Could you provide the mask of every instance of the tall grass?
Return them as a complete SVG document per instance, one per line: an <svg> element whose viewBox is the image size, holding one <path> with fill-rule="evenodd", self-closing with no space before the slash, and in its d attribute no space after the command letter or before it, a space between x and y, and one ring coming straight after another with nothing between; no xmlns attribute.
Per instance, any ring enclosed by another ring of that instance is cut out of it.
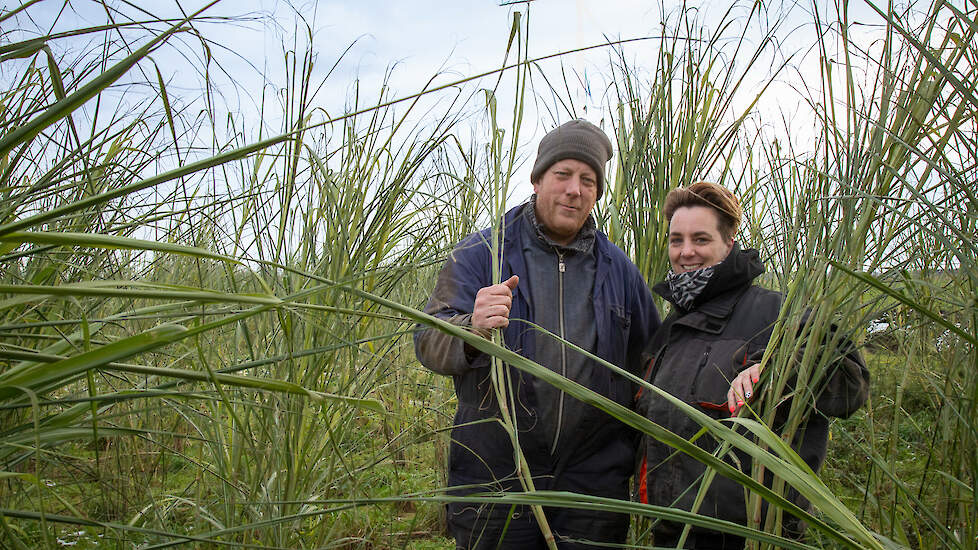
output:
<svg viewBox="0 0 978 550"><path fill-rule="evenodd" d="M781 14L753 4L708 29L689 11L676 12L652 49L655 69L647 79L619 49L608 72L608 120L613 120L619 149L614 185L599 208L604 228L634 259L651 284L666 271L660 199L673 187L706 177L735 187L752 215L741 239L761 249L771 274L765 281L788 297L765 363L770 403L780 400L789 378L818 379L830 358L797 351L842 335L860 343L875 375L871 403L850 420L836 422L823 481L808 472L761 423L738 420L756 439L689 411L713 436L754 456L754 471L742 476L710 453L496 345L418 313L445 251L462 236L505 211L532 71L546 71L546 62L526 59L526 29L514 23L501 77L515 80L516 96L433 85L442 102L425 108L423 95L400 98L354 88L345 116L326 117L317 109L315 53L301 44L289 54L280 110L262 101L266 120L281 120L281 127L249 136L243 120L230 118L231 139L212 121L218 97L206 96L209 116L196 118L151 63L151 54L177 36L195 36L182 47L206 47L195 13L184 21L122 21L76 32L99 41L73 60L66 45L72 34L0 41L0 66L10 89L0 92L0 474L0 542L13 548L56 546L58 539L158 547L186 544L258 547L400 547L448 544L438 537L445 444L453 406L450 385L418 367L405 334L416 321L453 331L509 366L530 372L739 481L750 490L754 522L745 528L677 510L563 494L527 493L468 497L472 501L617 510L650 520L667 519L743 534L760 546L976 548L976 536L976 275L974 10L938 3L904 12L879 10L880 38L869 45L853 38L846 12L811 14L821 40L796 59L778 50ZM816 131L816 146L769 134L754 109L771 83L798 64L815 62L821 71L802 88ZM804 516L813 525L804 545L779 537L784 513ZM489 137L463 138L472 109L485 113ZM817 505L813 516L782 499L792 485ZM806 401L794 398L785 438L798 428ZM0 17L24 25L36 7L27 4ZM137 109L118 101L121 86L142 99ZM501 129L495 110L512 108L514 123ZM866 333L870 320L885 320L887 331ZM762 467L783 480L764 488ZM798 333L800 314L812 307L812 320ZM649 543L637 521L634 545ZM765 29L759 41L746 38L757 24ZM772 406L752 418L771 423ZM774 503L762 517L759 498Z"/></svg>
<svg viewBox="0 0 978 550"><path fill-rule="evenodd" d="M869 357L876 360L874 396L864 418L866 441L855 440L850 422L837 446L853 446L844 456L870 461L871 469L856 485L861 491L860 514L883 535L907 547L976 547L973 493L959 491L975 484L974 457L951 450L969 438L964 433L974 428L973 402L958 396L975 379L959 365L975 363L975 324L968 302L974 298L974 240L956 213L974 195L967 184L975 158L966 152L974 135L974 87L965 83L974 77L972 17L938 3L914 25L895 11L879 12L887 25L878 42L863 50L850 37L846 13L828 14L819 47L822 86L812 87L809 100L818 121L818 146L809 156L788 158L772 145L764 153L771 170L756 183L780 231L760 230L780 283L789 291L786 319L814 303L814 318L837 324L859 341L869 320L886 317L896 337ZM813 361L798 366L801 375L817 379L821 366ZM789 346L782 346L770 360L787 362ZM809 338L821 338L827 327L816 326ZM845 60L833 67L832 57ZM869 70L865 81L857 73ZM907 397L923 400L915 405Z"/></svg>
<svg viewBox="0 0 978 550"><path fill-rule="evenodd" d="M655 46L649 47L648 57L655 60L651 75L646 77L621 48L610 60L613 97L611 120L615 121L618 154L614 193L602 211L609 235L627 251L649 282L661 280L669 269L668 257L662 252L668 229L660 210L666 194L672 189L714 176L731 187L744 180L730 168L745 164L739 156L750 152L751 138L745 124L767 88L779 77L787 62L782 59L776 38L782 33L783 15L768 12L756 2L746 9L733 3L710 30L701 20L707 16L683 4L662 27Z"/></svg>
<svg viewBox="0 0 978 550"><path fill-rule="evenodd" d="M323 129L309 128L314 105L311 50L292 52L280 134L253 143L243 136L229 147L199 152L197 135L183 140L173 129L189 124L171 104L164 79L143 83L159 92L140 113L115 112L106 120L96 104L111 99L104 91L172 34L185 31L189 19L164 31L130 47L135 52L106 70L69 80L53 63L37 66L37 48L7 43L5 63L22 71L22 79L3 99L3 135L4 213L4 356L9 363L0 375L3 404L4 517L37 519L22 525L5 519L4 537L13 546L53 545L66 523L101 526L108 537L137 542L233 541L282 547L303 543L325 544L353 536L373 540L395 530L354 509L335 514L308 502L408 491L386 480L409 467L406 447L432 433L419 411L437 404L422 390L401 380L404 323L337 289L337 284L383 294L398 293L433 256L429 243L453 236L431 220L449 197L421 192L428 159L443 149L458 115L450 112L414 128L406 121L411 109L365 108L355 95L349 108L365 115L338 119L330 128L340 139L322 140ZM214 186L210 179L218 175L237 186ZM122 23L100 31L107 42Z"/></svg>

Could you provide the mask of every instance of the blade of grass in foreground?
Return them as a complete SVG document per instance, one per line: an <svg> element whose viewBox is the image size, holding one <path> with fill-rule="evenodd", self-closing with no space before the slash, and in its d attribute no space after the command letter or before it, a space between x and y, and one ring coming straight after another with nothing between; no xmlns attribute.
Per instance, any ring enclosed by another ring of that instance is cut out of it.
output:
<svg viewBox="0 0 978 550"><path fill-rule="evenodd" d="M442 330L465 341L477 349L541 379L583 402L601 409L630 426L689 455L725 476L762 495L767 501L805 521L836 541L850 548L882 548L881 544L819 480L787 462L765 451L736 432L654 386L592 355L587 355L668 400L710 431L719 439L731 442L781 478L786 480L823 513L844 528L846 534L807 512L738 469L637 413L578 384L514 352L447 322L387 299L354 288L339 287L345 291L395 310L417 322ZM855 537L858 542L849 539L847 535Z"/></svg>
<svg viewBox="0 0 978 550"><path fill-rule="evenodd" d="M7 399L22 392L21 388L27 388L33 391L56 381L65 379L90 369L155 349L169 342L171 336L184 333L188 330L181 325L166 324L91 350L55 363L38 365L33 368L10 369L0 374L0 400Z"/></svg>
<svg viewBox="0 0 978 550"><path fill-rule="evenodd" d="M192 329L172 324L162 325L141 333L53 363L27 363L0 373L0 399L7 399L21 392L14 387L29 388L34 392L61 383L89 369L103 367L123 371L189 380L212 381L229 385L304 395L318 401L338 401L382 413L386 410L380 402L374 399L355 398L312 391L290 382L218 373L210 373L180 369L150 367L135 365L111 365L116 362L214 329L219 326L234 322L262 311L262 306Z"/></svg>
<svg viewBox="0 0 978 550"><path fill-rule="evenodd" d="M119 236L89 233L57 232L14 232L0 236L0 243L6 243L5 247L0 247L0 255L5 254L20 244L27 243L46 245L55 245L69 247L88 247L104 249L121 249L141 251L151 251L178 254L194 257L224 261L241 264L237 259L200 248L173 243L153 241Z"/></svg>
<svg viewBox="0 0 978 550"><path fill-rule="evenodd" d="M174 25L79 89L47 109L29 123L10 132L0 139L0 158L5 157L13 148L34 138L46 128L69 115L120 78L142 59L148 55L154 48L180 29L185 24L216 4L220 0L214 0Z"/></svg>
<svg viewBox="0 0 978 550"><path fill-rule="evenodd" d="M781 537L734 523L676 509L569 492L535 491L531 492L480 493L464 497L441 495L432 496L420 495L402 495L395 497L348 499L313 500L300 502L306 505L333 505L272 520L236 526L231 528L207 532L197 535L203 538L216 538L244 530L264 527L275 523L332 514L354 507L360 507L409 501L445 504L450 502L507 506L523 505L528 506L553 506L618 513L640 517L647 517L687 523L709 529L730 533L793 550L813 550L817 548L792 539ZM146 547L146 550L166 548L180 544L177 540Z"/></svg>

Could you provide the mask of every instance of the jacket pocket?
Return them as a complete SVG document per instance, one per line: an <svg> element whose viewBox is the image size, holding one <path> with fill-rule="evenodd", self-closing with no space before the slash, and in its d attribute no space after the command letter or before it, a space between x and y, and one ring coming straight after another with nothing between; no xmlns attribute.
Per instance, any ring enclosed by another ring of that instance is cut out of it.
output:
<svg viewBox="0 0 978 550"><path fill-rule="evenodd" d="M610 309L612 313L612 317L615 323L615 327L623 331L623 333L627 335L631 322L631 318L630 313L623 306L617 305L612 305Z"/></svg>
<svg viewBox="0 0 978 550"><path fill-rule="evenodd" d="M708 371L712 348L712 343L704 342L701 350L696 360L695 366L691 372L693 377L690 386L689 400L695 402L699 401L712 402L714 394L709 390L713 384L710 379L712 374Z"/></svg>
<svg viewBox="0 0 978 550"><path fill-rule="evenodd" d="M620 305L612 305L609 307L611 324L610 325L611 334L609 336L614 345L611 350L620 351L620 355L623 361L627 355L627 345L629 341L631 321L631 317L630 312ZM597 337L601 338L600 333Z"/></svg>
<svg viewBox="0 0 978 550"><path fill-rule="evenodd" d="M515 469L511 440L492 411L486 411L460 401L455 418L455 425L452 429L449 453L449 481L451 485L488 482L507 477Z"/></svg>
<svg viewBox="0 0 978 550"><path fill-rule="evenodd" d="M624 362L627 358L627 345L630 336L631 314L622 306L613 304L610 308L611 316L612 340L614 344L613 349L621 350L622 368L627 368ZM628 379L602 367L601 370L605 371L610 378L609 383L609 398L620 404L631 407L634 402L635 386Z"/></svg>
<svg viewBox="0 0 978 550"><path fill-rule="evenodd" d="M692 387L691 401L718 404L726 403L728 391L733 380L741 370L740 365L731 360L734 354L731 352L741 343L737 341L725 340L712 343L704 352L697 370L697 375Z"/></svg>

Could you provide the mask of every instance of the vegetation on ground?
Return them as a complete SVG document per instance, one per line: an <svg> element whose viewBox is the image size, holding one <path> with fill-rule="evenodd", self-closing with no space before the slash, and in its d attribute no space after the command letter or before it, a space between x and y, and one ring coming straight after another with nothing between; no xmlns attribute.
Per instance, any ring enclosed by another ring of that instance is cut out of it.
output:
<svg viewBox="0 0 978 550"><path fill-rule="evenodd" d="M419 312L445 254L462 236L499 218L524 155L520 133L530 103L555 106L555 120L583 115L558 57L529 59L526 8L518 8L500 70L403 98L353 89L346 115L329 115L316 108L315 51L289 51L287 78L261 106L263 124L255 131L234 114L222 119L221 97L206 85L203 112L193 111L155 64L153 54L177 42L190 69L204 75L221 65L206 31L207 6L181 20L127 19L107 4L105 24L53 35L42 29L36 1L0 10L0 440L0 546L14 548L55 547L450 548L443 531L444 468L455 401L450 380L428 373L414 358L410 335L416 322L457 330ZM459 331L459 336L500 359L495 376L522 368L709 465L742 483L753 522L746 529L681 511L578 495L534 492L476 497L474 501L617 509L633 515L633 545L648 546L648 524L664 517L746 534L756 548L978 548L978 352L976 141L978 8L937 1L906 6L862 4L875 13L873 27L853 26L845 5L786 12L759 3L737 6L709 28L685 7L671 12L648 47L650 71L636 65L621 45L608 44L607 73L585 84L606 90L600 121L617 142L612 184L598 206L599 225L633 258L651 284L667 271L661 199L671 188L706 178L736 189L750 218L739 239L759 249L769 271L764 282L788 296L767 355L763 404L735 420L719 421L686 407L723 445L713 455L490 341ZM873 374L872 399L856 416L832 424L829 458L817 477L784 444L804 421L806 381L817 380L832 361L806 345L844 336L859 344ZM802 12L818 38L809 49L787 53L779 40ZM787 81L803 106L776 121L760 106ZM783 514L802 515L811 527L801 543L780 537ZM749 476L732 471L721 456L732 445L755 457ZM768 431L775 405L792 397L785 439ZM813 501L813 512L795 508L782 497L791 486ZM812 132L810 139L791 133L799 117ZM760 483L768 471L778 478L771 489Z"/></svg>

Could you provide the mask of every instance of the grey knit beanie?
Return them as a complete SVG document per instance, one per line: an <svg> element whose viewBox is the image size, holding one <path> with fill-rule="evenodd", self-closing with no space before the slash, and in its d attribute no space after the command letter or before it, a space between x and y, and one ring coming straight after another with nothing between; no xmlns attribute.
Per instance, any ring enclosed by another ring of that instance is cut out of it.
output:
<svg viewBox="0 0 978 550"><path fill-rule="evenodd" d="M554 163L569 158L585 162L593 168L597 176L597 198L601 197L604 187L605 165L613 156L612 143L604 132L593 124L583 119L577 119L565 123L545 135L539 144L537 156L531 172L531 182L535 183Z"/></svg>

